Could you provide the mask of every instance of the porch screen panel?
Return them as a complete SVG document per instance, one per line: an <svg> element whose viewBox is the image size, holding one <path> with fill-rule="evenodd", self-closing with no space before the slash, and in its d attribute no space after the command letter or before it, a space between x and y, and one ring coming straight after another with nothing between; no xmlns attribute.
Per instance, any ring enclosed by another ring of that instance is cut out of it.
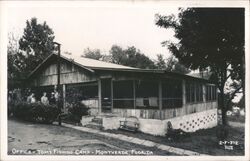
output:
<svg viewBox="0 0 250 161"><path fill-rule="evenodd" d="M182 107L182 81L180 80L169 80L171 79L164 81L162 84L162 103L163 109L170 108L177 108Z"/></svg>
<svg viewBox="0 0 250 161"><path fill-rule="evenodd" d="M197 82L193 81L187 81L186 84L186 102L189 103L198 103L203 102L203 92L202 83Z"/></svg>
<svg viewBox="0 0 250 161"><path fill-rule="evenodd" d="M31 92L35 94L36 101L41 101L41 97L43 96L43 92L46 92L47 94L48 99L49 99L51 105L51 99L50 99L52 95L52 92L54 92L54 86L52 85L50 86L46 86L34 87L35 88L31 89ZM30 93L28 93L27 98L29 94L30 96Z"/></svg>
<svg viewBox="0 0 250 161"><path fill-rule="evenodd" d="M65 99L67 103L67 106L71 106L75 103L79 103L80 102L84 104L89 107L98 107L98 88L97 83L92 83L94 84L74 84L66 85L66 97Z"/></svg>
<svg viewBox="0 0 250 161"><path fill-rule="evenodd" d="M191 83L190 88L191 98L191 102L195 102L195 84Z"/></svg>
<svg viewBox="0 0 250 161"><path fill-rule="evenodd" d="M185 86L186 90L185 88L186 92L186 102L189 103L191 102L191 83L187 81Z"/></svg>
<svg viewBox="0 0 250 161"><path fill-rule="evenodd" d="M206 101L212 101L216 100L217 96L216 86L212 85L207 85L206 88Z"/></svg>
<svg viewBox="0 0 250 161"><path fill-rule="evenodd" d="M113 107L116 108L134 108L134 103L133 86L133 81L131 80L127 80L125 81L113 81Z"/></svg>
<svg viewBox="0 0 250 161"><path fill-rule="evenodd" d="M213 88L213 100L216 100L217 96L217 90L215 85Z"/></svg>
<svg viewBox="0 0 250 161"><path fill-rule="evenodd" d="M203 100L203 95L202 88L202 84L201 83L197 83L196 86L195 90L196 88L196 94L195 92L196 96L196 102L202 102Z"/></svg>
<svg viewBox="0 0 250 161"><path fill-rule="evenodd" d="M144 109L158 109L159 103L158 94L159 96L158 87L158 82L154 81L136 81L136 108L139 109L143 108Z"/></svg>

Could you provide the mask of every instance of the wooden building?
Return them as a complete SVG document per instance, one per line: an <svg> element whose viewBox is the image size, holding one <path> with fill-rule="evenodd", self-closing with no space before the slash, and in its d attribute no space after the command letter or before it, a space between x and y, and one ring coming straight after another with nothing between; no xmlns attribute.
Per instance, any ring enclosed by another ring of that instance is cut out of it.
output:
<svg viewBox="0 0 250 161"><path fill-rule="evenodd" d="M70 106L72 101L79 101L90 107L90 115L113 114L121 118L131 116L135 116L140 119L145 121L145 119L151 120L150 123L157 121L176 120L176 118L181 118L188 117L182 122L178 121L174 121L175 126L183 129L187 131L194 131L197 129L210 127L217 125L217 97L216 86L208 80L181 74L169 72L162 70L157 70L139 69L100 61L71 55L62 55L60 60L61 64L60 80L62 91L62 96L64 104L64 110L67 111L67 107ZM52 91L57 82L57 55L52 54L31 73L29 77L29 86L43 90ZM196 118L196 124L194 120L188 121L191 118ZM145 131L153 130L149 128ZM208 119L212 123L210 125ZM208 122L205 126L204 122Z"/></svg>

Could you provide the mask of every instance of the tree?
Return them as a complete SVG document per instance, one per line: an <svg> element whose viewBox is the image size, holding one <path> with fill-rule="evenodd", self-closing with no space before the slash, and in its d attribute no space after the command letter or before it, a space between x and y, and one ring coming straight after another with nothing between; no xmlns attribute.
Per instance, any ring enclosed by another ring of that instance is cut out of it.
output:
<svg viewBox="0 0 250 161"><path fill-rule="evenodd" d="M8 79L13 79L11 80L17 79L21 79L22 77L21 73L24 67L22 61L24 58L24 56L20 53L19 48L18 41L19 41L17 37L15 37L13 33L9 33L8 36L7 56L8 58Z"/></svg>
<svg viewBox="0 0 250 161"><path fill-rule="evenodd" d="M112 63L112 56L109 54L103 54L101 59L102 61Z"/></svg>
<svg viewBox="0 0 250 161"><path fill-rule="evenodd" d="M166 60L165 60L163 55L161 54L157 54L157 59L155 63L155 65L156 65L158 69L166 70L167 69L167 65Z"/></svg>
<svg viewBox="0 0 250 161"><path fill-rule="evenodd" d="M156 67L153 61L148 57L142 53L141 52L141 51L137 49L133 46L126 48L128 49L122 49L120 46L114 45L111 47L110 54L111 56L112 54L112 62L118 64L134 67L138 68L147 69L155 69Z"/></svg>
<svg viewBox="0 0 250 161"><path fill-rule="evenodd" d="M47 57L55 51L54 43L53 42L55 37L54 34L53 30L44 22L42 24L38 24L37 19L33 17L30 21L26 20L26 26L22 37L19 41L19 49L20 49L23 56L23 57L21 62L24 68L22 70L23 75L26 76L33 70Z"/></svg>
<svg viewBox="0 0 250 161"><path fill-rule="evenodd" d="M167 65L167 69L165 70L169 71L182 74L186 74L190 72L190 70L180 63L177 58L172 55L173 56L171 56L167 59L167 63L166 63Z"/></svg>
<svg viewBox="0 0 250 161"><path fill-rule="evenodd" d="M121 47L117 45L113 45L110 50L109 52L112 58L112 62L116 64L121 64L125 65L128 58L126 54L124 52L122 48L123 47Z"/></svg>
<svg viewBox="0 0 250 161"><path fill-rule="evenodd" d="M100 51L99 49L95 49L91 50L92 49L88 48L84 50L84 54L81 56L88 58L97 60L101 60L101 59L103 56Z"/></svg>
<svg viewBox="0 0 250 161"><path fill-rule="evenodd" d="M156 14L156 25L167 29L172 28L175 32L175 37L180 41L177 43L166 41L163 44L168 46L169 50L177 57L180 62L191 69L201 69L199 70L209 69L213 74L213 79L217 84L220 91L220 107L222 110L222 120L223 124L226 124L226 114L227 108L224 99L224 87L226 82L229 78L240 81L241 85L231 94L230 100L242 87L244 91L244 23L244 9L238 8L189 8L185 9L181 9L177 19L174 15L167 15L167 16Z"/></svg>
<svg viewBox="0 0 250 161"><path fill-rule="evenodd" d="M185 65L180 64L180 62L172 55L166 59L165 60L162 54L158 54L157 57L157 61L156 59L155 65L156 65L158 69L167 70L165 71L173 72L177 73L186 74L190 72L191 71L184 66Z"/></svg>

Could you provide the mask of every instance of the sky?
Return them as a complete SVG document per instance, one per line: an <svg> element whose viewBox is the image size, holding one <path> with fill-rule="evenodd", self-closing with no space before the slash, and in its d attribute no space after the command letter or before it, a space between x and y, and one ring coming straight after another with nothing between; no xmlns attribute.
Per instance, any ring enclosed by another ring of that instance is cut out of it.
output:
<svg viewBox="0 0 250 161"><path fill-rule="evenodd" d="M178 7L166 5L160 5L157 3L149 4L151 5L136 4L131 1L124 4L106 3L103 5L92 3L74 3L67 6L61 5L49 4L49 3L40 5L35 3L29 3L29 5L25 5L25 1L23 5L14 5L9 7L7 16L8 20L8 33L13 33L17 37L21 37L27 20L29 20L33 17L37 18L39 23L46 21L49 26L53 29L56 41L62 44L62 51L70 52L75 55L75 54L79 55L83 54L84 49L88 47L91 49L100 49L102 52L107 54L111 47L111 46L115 44L125 48L129 46L134 46L139 49L146 55L155 60L157 54L162 54L168 57L170 54L166 47L162 47L161 42L168 40L178 41L174 37L174 31L161 28L155 25L155 14L157 13L166 15L173 14L178 15Z"/></svg>

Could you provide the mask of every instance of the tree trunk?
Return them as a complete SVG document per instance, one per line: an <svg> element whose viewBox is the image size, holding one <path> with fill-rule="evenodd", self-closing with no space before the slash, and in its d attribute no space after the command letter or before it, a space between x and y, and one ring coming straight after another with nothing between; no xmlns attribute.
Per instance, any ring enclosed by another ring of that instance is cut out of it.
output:
<svg viewBox="0 0 250 161"><path fill-rule="evenodd" d="M220 99L220 104L219 105L222 111L222 123L223 125L227 125L226 113L227 111L227 106L225 106L225 97L223 91L224 90L220 90L220 95L219 93Z"/></svg>

